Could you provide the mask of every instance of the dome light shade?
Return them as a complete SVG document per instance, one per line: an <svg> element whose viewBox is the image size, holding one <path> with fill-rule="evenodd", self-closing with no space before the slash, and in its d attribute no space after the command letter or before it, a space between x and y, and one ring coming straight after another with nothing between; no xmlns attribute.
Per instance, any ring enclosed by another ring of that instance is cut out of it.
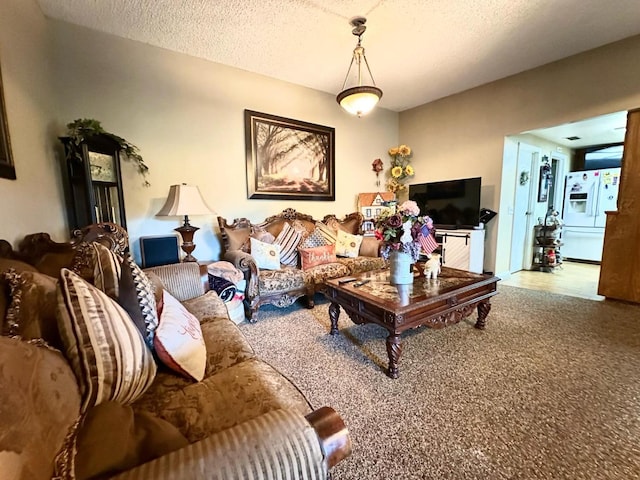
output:
<svg viewBox="0 0 640 480"><path fill-rule="evenodd" d="M342 91L337 95L336 99L342 108L349 113L359 117L367 114L372 111L382 96L382 90L376 86L367 61L365 55L365 51L361 44L361 37L366 29L365 24L367 20L363 17L354 17L349 23L354 27L352 33L358 37L358 41L356 46L342 87ZM351 76L353 77L352 86L346 86ZM367 79L363 79L363 73L368 75Z"/></svg>
<svg viewBox="0 0 640 480"><path fill-rule="evenodd" d="M348 112L359 117L368 114L374 108L382 96L382 92L379 88L370 86L359 86L357 87L353 87L343 91L337 96L337 102Z"/></svg>

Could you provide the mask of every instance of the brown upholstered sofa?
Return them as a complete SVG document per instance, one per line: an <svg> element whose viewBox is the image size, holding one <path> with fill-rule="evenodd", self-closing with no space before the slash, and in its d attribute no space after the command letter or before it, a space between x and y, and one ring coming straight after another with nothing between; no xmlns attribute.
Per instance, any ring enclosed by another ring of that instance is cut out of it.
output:
<svg viewBox="0 0 640 480"><path fill-rule="evenodd" d="M322 264L303 271L299 262L296 266L281 266L281 268L267 270L261 269L247 247L250 236L256 231L269 232L276 239L286 225L295 225L307 235L312 234L319 223L336 231L340 230L351 235L362 235L363 215L357 211L340 220L334 215L326 215L320 223L310 216L289 208L280 213L255 224L246 218L235 219L230 225L224 217L217 217L222 238L223 258L232 263L244 273L247 284L245 294L245 306L247 318L252 322L256 321L256 312L262 304L271 304L280 307L289 306L299 298L305 296L308 308L314 308L314 294L323 289L325 280L345 276L354 275L384 267L385 263L379 256L379 242L371 237L363 237L357 257L337 257L335 262Z"/></svg>
<svg viewBox="0 0 640 480"><path fill-rule="evenodd" d="M207 292L197 264L187 263L158 267L145 272L155 281L156 295L163 286L199 319L206 350L206 366L203 380L198 382L175 373L159 363L152 385L130 405L106 401L81 412L82 398L80 385L58 328L61 292L57 276L61 268L91 268L86 261L78 261L79 244L53 243L45 233L25 237L17 251L8 242L0 240L0 317L3 321L0 350L0 477L13 479L94 478L96 474L131 479L164 479L303 478L315 479L326 478L331 467L350 453L350 442L347 430L339 416L329 406L314 410L302 393L286 378L258 358L236 325L228 319L225 305L212 290ZM112 225L100 225L102 233L92 238L116 250L126 247L126 242Z"/></svg>

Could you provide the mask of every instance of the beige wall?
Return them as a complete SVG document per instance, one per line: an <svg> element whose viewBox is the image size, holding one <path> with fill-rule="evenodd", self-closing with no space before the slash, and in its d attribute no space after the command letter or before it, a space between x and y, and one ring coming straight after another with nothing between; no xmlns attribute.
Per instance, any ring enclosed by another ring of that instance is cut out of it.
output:
<svg viewBox="0 0 640 480"><path fill-rule="evenodd" d="M52 75L49 60L49 49L50 43L48 23L34 0L1 0L0 5L0 62L4 87L6 109L17 180L0 179L0 237L14 243L29 233L47 231L57 240L67 239L60 171L54 152L55 132L53 126L54 99L51 81Z"/></svg>
<svg viewBox="0 0 640 480"><path fill-rule="evenodd" d="M505 165L505 176L503 180L503 156L505 152L505 136L533 129L547 127L640 106L640 61L640 35L467 91L400 113L400 141L413 147L416 170L415 183L464 177L481 176L483 180L482 205L500 213L487 227L485 269L504 274L508 273L512 218L508 213L508 208L513 202L513 196L501 195L501 182L515 182L513 166Z"/></svg>
<svg viewBox="0 0 640 480"><path fill-rule="evenodd" d="M415 183L473 176L483 176L482 205L500 213L487 227L485 268L499 273L507 271L512 223L507 208L514 199L503 186L514 181L508 165L503 165L505 136L640 106L639 67L640 37L635 37L504 79L398 114L381 109L360 120L341 112L331 95L142 44L44 18L35 1L6 0L0 3L0 53L10 131L18 181L0 180L0 237L14 241L33 231L48 231L57 239L67 238L56 137L64 132L64 123L79 117L97 118L109 130L137 144L151 169L151 187L144 189L132 166L124 166L126 210L135 251L138 236L170 233L179 220L154 218L171 184L185 182L199 185L208 203L220 214L229 219L245 215L255 221L290 206L319 217L329 212L344 214L356 209L356 193L376 190L371 162L380 156L387 163L386 149L400 140L414 148ZM336 128L336 202L323 202L248 200L246 196L243 110L247 108ZM215 216L191 219L201 229L196 235L196 256L202 259L217 258L219 249Z"/></svg>
<svg viewBox="0 0 640 480"><path fill-rule="evenodd" d="M138 146L151 171L149 188L140 187L141 180L130 165L123 168L128 228L136 251L139 236L171 233L180 223L178 218L159 219L154 216L164 203L170 185L183 182L199 186L208 204L227 220L245 216L257 222L290 206L320 219L329 212L343 215L356 210L357 193L376 191L372 161L379 157L385 160L387 149L398 142L398 113L377 108L372 115L359 119L343 112L331 95L136 42L115 37L57 21L51 21L56 51L56 89L60 101L57 115L60 125L79 117L96 118L110 132L118 134ZM247 200L243 109L249 109L336 128L336 202ZM212 215L192 218L192 224L202 228L195 235L195 256L200 259L216 259L219 254L217 219Z"/></svg>

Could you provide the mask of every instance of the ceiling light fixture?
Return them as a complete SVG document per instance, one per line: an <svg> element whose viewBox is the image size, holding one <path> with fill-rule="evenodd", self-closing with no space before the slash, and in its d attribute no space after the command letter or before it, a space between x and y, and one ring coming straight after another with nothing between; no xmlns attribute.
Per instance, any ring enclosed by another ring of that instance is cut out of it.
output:
<svg viewBox="0 0 640 480"><path fill-rule="evenodd" d="M374 108L382 96L382 90L375 86L375 82L365 56L365 51L361 44L361 37L366 29L365 25L366 21L366 17L354 17L349 21L353 28L352 33L358 37L358 42L353 52L353 56L344 82L342 87L342 91L337 95L336 99L340 106L348 112L359 117L368 113ZM345 89L350 77L355 62L353 86ZM363 62L366 69L365 75L368 71L369 79L363 79ZM366 81L370 79L370 84Z"/></svg>

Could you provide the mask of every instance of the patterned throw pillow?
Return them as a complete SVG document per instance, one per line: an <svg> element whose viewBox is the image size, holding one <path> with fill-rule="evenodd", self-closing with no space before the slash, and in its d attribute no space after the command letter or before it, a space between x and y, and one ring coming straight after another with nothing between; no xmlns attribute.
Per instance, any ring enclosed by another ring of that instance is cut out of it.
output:
<svg viewBox="0 0 640 480"><path fill-rule="evenodd" d="M153 382L156 372L156 366L151 352L128 315L115 301L71 271L65 268L60 271L58 291L58 326L67 357L78 380L83 401L82 412L109 399L125 404L131 403L141 396Z"/></svg>
<svg viewBox="0 0 640 480"><path fill-rule="evenodd" d="M138 293L129 261L126 260L122 262L120 281L119 284L119 294L117 300L118 304L128 313L131 319L145 339L147 335L147 329L144 316L138 300ZM161 310L158 304L155 289L157 288L153 282L154 288L154 296L156 299L156 309L159 317ZM129 253L125 253L125 258L129 257ZM159 296L162 298L162 291ZM150 349L153 346L149 345Z"/></svg>
<svg viewBox="0 0 640 480"><path fill-rule="evenodd" d="M119 286L121 271L122 258L105 246L96 242L92 242L91 247L95 250L94 261L93 284L113 299L117 299L119 294Z"/></svg>
<svg viewBox="0 0 640 480"><path fill-rule="evenodd" d="M250 243L250 239L254 238L260 241L271 244L275 242L275 237L268 231L261 227L257 226L251 226L251 233L242 246L241 250L247 253L251 253Z"/></svg>
<svg viewBox="0 0 640 480"><path fill-rule="evenodd" d="M184 376L200 381L204 378L207 357L206 348L200 324L197 318L192 314L176 299L166 291L164 291L164 307L154 339L155 351L162 363L174 371Z"/></svg>
<svg viewBox="0 0 640 480"><path fill-rule="evenodd" d="M320 247L308 248L300 248L299 250L301 261L302 269L307 270L319 265L338 262L335 253L335 245L325 245Z"/></svg>
<svg viewBox="0 0 640 480"><path fill-rule="evenodd" d="M337 237L337 231L328 226L321 222L316 222L316 228L320 233L326 240L328 244L335 244Z"/></svg>
<svg viewBox="0 0 640 480"><path fill-rule="evenodd" d="M303 239L298 248L312 248L324 246L330 244L322 234L318 228L315 228L313 232Z"/></svg>
<svg viewBox="0 0 640 480"><path fill-rule="evenodd" d="M264 243L251 237L250 241L251 243L251 254L257 264L258 268L268 270L276 270L280 269L280 253L281 249L280 245Z"/></svg>
<svg viewBox="0 0 640 480"><path fill-rule="evenodd" d="M336 248L336 255L340 256L353 258L358 256L361 243L364 237L360 235L353 235L345 232L341 230L337 231Z"/></svg>
<svg viewBox="0 0 640 480"><path fill-rule="evenodd" d="M57 289L57 279L41 273L28 271L18 272L12 268L0 274L0 288L4 282L8 288L8 303L1 335L20 336L22 340L43 339L50 345L56 348L61 348L61 344L56 321ZM0 297L4 293L0 291Z"/></svg>
<svg viewBox="0 0 640 480"><path fill-rule="evenodd" d="M129 254L125 260L129 265L135 286L139 306L142 312L146 328L145 340L152 349L154 333L158 325L158 314L153 283L151 281L139 266L135 262Z"/></svg>
<svg viewBox="0 0 640 480"><path fill-rule="evenodd" d="M275 239L274 244L281 246L281 251L280 260L281 264L288 266L296 267L298 263L298 254L297 249L302 239L302 233L287 223L285 223L282 230Z"/></svg>

